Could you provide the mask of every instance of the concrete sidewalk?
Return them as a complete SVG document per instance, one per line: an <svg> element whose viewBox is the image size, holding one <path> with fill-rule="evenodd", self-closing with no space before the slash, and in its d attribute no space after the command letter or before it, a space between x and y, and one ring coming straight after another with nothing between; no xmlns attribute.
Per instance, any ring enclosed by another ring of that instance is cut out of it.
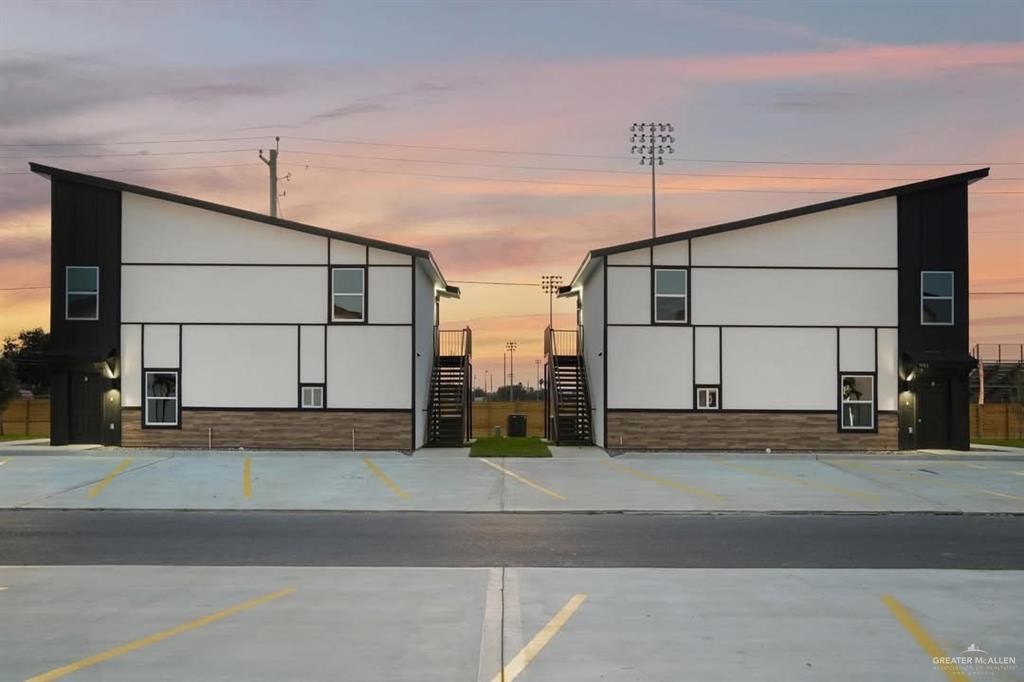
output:
<svg viewBox="0 0 1024 682"><path fill-rule="evenodd" d="M610 458L595 448L560 451L554 459L468 458L451 451L411 456L400 453L369 453L107 450L47 455L0 454L0 507L179 509L265 509L470 511L655 511L856 512L917 511L990 513L1024 513L1024 462L1012 455L927 455L914 458L830 453L798 457L710 454L632 453Z"/></svg>

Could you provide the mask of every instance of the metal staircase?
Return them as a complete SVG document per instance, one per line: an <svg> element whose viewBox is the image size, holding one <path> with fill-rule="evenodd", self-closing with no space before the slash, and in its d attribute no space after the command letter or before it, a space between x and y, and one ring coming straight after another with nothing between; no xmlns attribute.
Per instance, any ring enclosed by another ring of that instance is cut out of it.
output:
<svg viewBox="0 0 1024 682"><path fill-rule="evenodd" d="M472 375L471 352L472 345L471 330L466 328L461 330L435 330L435 351L428 396L428 415L426 441L427 446L447 446L462 447L471 436L472 420L472 394L471 385Z"/></svg>
<svg viewBox="0 0 1024 682"><path fill-rule="evenodd" d="M589 445L593 443L590 396L583 350L582 329L572 330L554 330L548 327L545 331L545 370L547 393L545 404L546 438L557 444Z"/></svg>

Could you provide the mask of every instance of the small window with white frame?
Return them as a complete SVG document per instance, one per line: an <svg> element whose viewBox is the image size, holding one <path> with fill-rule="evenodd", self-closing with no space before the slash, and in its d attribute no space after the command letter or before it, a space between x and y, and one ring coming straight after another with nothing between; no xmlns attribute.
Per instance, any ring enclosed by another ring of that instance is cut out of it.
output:
<svg viewBox="0 0 1024 682"><path fill-rule="evenodd" d="M720 400L720 388L717 386L698 386L696 390L697 406L697 410L717 410L721 409Z"/></svg>
<svg viewBox="0 0 1024 682"><path fill-rule="evenodd" d="M950 271L921 271L921 315L920 319L922 325L954 325L954 273Z"/></svg>
<svg viewBox="0 0 1024 682"><path fill-rule="evenodd" d="M322 409L324 406L324 385L301 385L300 406L303 409Z"/></svg>
<svg viewBox="0 0 1024 682"><path fill-rule="evenodd" d="M347 323L365 321L365 270L361 268L334 268L332 272L331 311L331 321Z"/></svg>
<svg viewBox="0 0 1024 682"><path fill-rule="evenodd" d="M674 269L654 269L654 322L659 323L668 323L683 324L687 323L688 273L686 269L672 268Z"/></svg>
<svg viewBox="0 0 1024 682"><path fill-rule="evenodd" d="M98 299L99 295L98 266L66 266L66 272L65 291L66 295L66 320L98 320Z"/></svg>
<svg viewBox="0 0 1024 682"><path fill-rule="evenodd" d="M173 427L179 425L179 397L178 372L166 370L146 370L145 375L145 402L144 409L145 425L153 427Z"/></svg>
<svg viewBox="0 0 1024 682"><path fill-rule="evenodd" d="M875 405L874 376L869 374L844 374L840 376L841 390L841 414L840 429L845 430L855 431L860 430L873 430L875 426Z"/></svg>

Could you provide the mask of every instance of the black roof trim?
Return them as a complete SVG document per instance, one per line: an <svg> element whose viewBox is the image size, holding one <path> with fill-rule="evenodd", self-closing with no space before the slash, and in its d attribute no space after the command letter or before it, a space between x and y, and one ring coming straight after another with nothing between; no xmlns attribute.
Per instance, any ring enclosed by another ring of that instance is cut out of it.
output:
<svg viewBox="0 0 1024 682"><path fill-rule="evenodd" d="M988 176L990 168L982 168L967 172L946 176L809 205L740 220L642 240L591 250L589 255L593 258L621 252L749 227L884 198L921 192L957 184L969 184Z"/></svg>
<svg viewBox="0 0 1024 682"><path fill-rule="evenodd" d="M191 206L300 232L347 241L424 258L430 258L430 251L369 238L274 217L255 212L150 188L30 162L29 165L32 172L66 181L106 189L132 193Z"/></svg>

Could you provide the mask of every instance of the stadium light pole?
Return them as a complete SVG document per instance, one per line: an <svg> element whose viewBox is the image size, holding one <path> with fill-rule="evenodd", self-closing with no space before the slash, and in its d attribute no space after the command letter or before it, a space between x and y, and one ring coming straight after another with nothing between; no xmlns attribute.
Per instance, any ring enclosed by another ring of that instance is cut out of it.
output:
<svg viewBox="0 0 1024 682"><path fill-rule="evenodd" d="M517 341L508 341L506 344L506 350L509 356L509 378L510 395L512 402L515 402L514 369L514 352L517 348Z"/></svg>
<svg viewBox="0 0 1024 682"><path fill-rule="evenodd" d="M656 237L656 167L664 164L663 155L675 153L672 145L676 141L672 133L674 129L671 124L651 122L647 123L638 122L632 124L631 129L632 154L640 156L640 165L651 165L651 176L652 238Z"/></svg>
<svg viewBox="0 0 1024 682"><path fill-rule="evenodd" d="M553 329L553 296L556 294L562 283L562 277L559 275L543 275L541 278L543 291L549 295L549 328Z"/></svg>

